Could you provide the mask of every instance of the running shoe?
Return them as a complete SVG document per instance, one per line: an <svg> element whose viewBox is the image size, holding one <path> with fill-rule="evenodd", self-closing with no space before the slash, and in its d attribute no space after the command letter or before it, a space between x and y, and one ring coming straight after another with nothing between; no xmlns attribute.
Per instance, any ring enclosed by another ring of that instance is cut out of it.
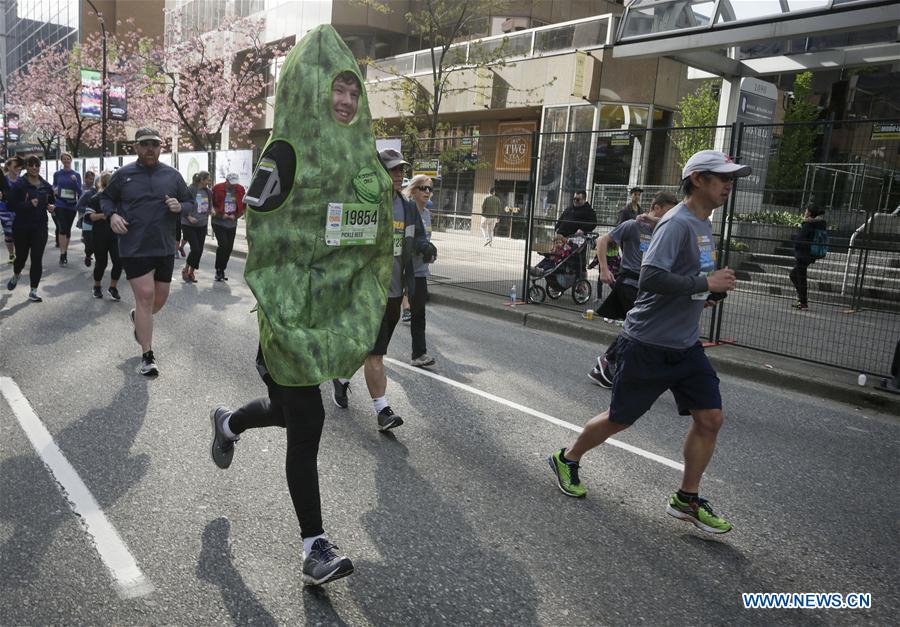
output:
<svg viewBox="0 0 900 627"><path fill-rule="evenodd" d="M600 376L606 384L602 387L612 388L614 381L613 365L602 355L597 357L597 364L594 369Z"/></svg>
<svg viewBox="0 0 900 627"><path fill-rule="evenodd" d="M16 257L15 253L10 253L9 255L8 264L13 264L15 261Z"/></svg>
<svg viewBox="0 0 900 627"><path fill-rule="evenodd" d="M159 374L154 355L152 350L143 353L139 373L145 376L155 376Z"/></svg>
<svg viewBox="0 0 900 627"><path fill-rule="evenodd" d="M348 408L349 404L348 396L350 388L350 382L343 383L337 379L332 379L333 387L333 400L336 406L343 409Z"/></svg>
<svg viewBox="0 0 900 627"><path fill-rule="evenodd" d="M590 371L588 375L591 382L597 385L606 389L611 389L612 385L608 383L599 370L595 367Z"/></svg>
<svg viewBox="0 0 900 627"><path fill-rule="evenodd" d="M221 282L225 280L224 275L225 274L219 271L216 271L216 273L214 279L217 282Z"/></svg>
<svg viewBox="0 0 900 627"><path fill-rule="evenodd" d="M85 255L84 262L85 267L90 267L92 264L92 256L90 255Z"/></svg>
<svg viewBox="0 0 900 627"><path fill-rule="evenodd" d="M93 298L97 299L101 299L103 298L102 291L100 286L96 286L92 288L92 294Z"/></svg>
<svg viewBox="0 0 900 627"><path fill-rule="evenodd" d="M37 294L37 292L36 288L34 288L30 290L29 294L28 299L33 302L42 302L42 298Z"/></svg>
<svg viewBox="0 0 900 627"><path fill-rule="evenodd" d="M808 310L808 306L806 303L802 303L798 301L793 304L792 303L792 307L801 311L805 311Z"/></svg>
<svg viewBox="0 0 900 627"><path fill-rule="evenodd" d="M676 493L669 499L666 511L669 515L681 520L692 523L700 530L713 534L724 534L733 528L732 524L715 514L707 500L700 498L686 502L682 501Z"/></svg>
<svg viewBox="0 0 900 627"><path fill-rule="evenodd" d="M186 258L186 253L183 246L178 246L177 248L177 252L182 258Z"/></svg>
<svg viewBox="0 0 900 627"><path fill-rule="evenodd" d="M301 579L305 585L316 586L353 574L354 569L353 564L349 557L339 555L337 551L338 547L325 538L319 538L314 542L310 551L303 562Z"/></svg>
<svg viewBox="0 0 900 627"><path fill-rule="evenodd" d="M579 478L578 473L580 466L577 462L567 461L563 461L560 456L565 450L561 449L548 457L547 460L557 479L557 484L561 491L568 496L578 498L582 498L586 496L586 490L582 485Z"/></svg>
<svg viewBox="0 0 900 627"><path fill-rule="evenodd" d="M234 443L240 439L239 437L234 440L227 437L224 432L223 425L225 420L231 416L232 412L222 406L218 406L209 413L213 431L213 437L211 447L211 457L216 466L222 469L226 469L231 465L234 452Z"/></svg>
<svg viewBox="0 0 900 627"><path fill-rule="evenodd" d="M133 336L136 343L140 344L140 340L138 338L136 330L135 321L135 310L133 307L130 311L129 315L133 328Z"/></svg>
<svg viewBox="0 0 900 627"><path fill-rule="evenodd" d="M64 253L60 255L59 261L59 265L62 266L66 266L68 263L67 256L68 255Z"/></svg>
<svg viewBox="0 0 900 627"><path fill-rule="evenodd" d="M381 432L385 432L403 424L402 418L394 413L389 405L380 411L377 416L378 430Z"/></svg>
<svg viewBox="0 0 900 627"><path fill-rule="evenodd" d="M401 322L408 323L411 321L411 310L409 309L403 309L401 316Z"/></svg>
<svg viewBox="0 0 900 627"><path fill-rule="evenodd" d="M410 363L411 365L419 367L429 367L435 364L435 359L427 354L423 354L418 357L412 359Z"/></svg>
<svg viewBox="0 0 900 627"><path fill-rule="evenodd" d="M120 301L121 297L117 288L117 287L110 286L107 291L111 299L115 301Z"/></svg>
<svg viewBox="0 0 900 627"><path fill-rule="evenodd" d="M7 290L14 290L17 285L19 279L19 275L13 275L13 276L7 283Z"/></svg>

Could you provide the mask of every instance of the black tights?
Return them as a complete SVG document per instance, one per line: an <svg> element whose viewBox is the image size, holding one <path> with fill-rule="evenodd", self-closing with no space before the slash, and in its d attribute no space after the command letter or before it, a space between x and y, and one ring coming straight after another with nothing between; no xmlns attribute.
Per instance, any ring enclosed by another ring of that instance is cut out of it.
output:
<svg viewBox="0 0 900 627"><path fill-rule="evenodd" d="M797 292L799 303L806 305L808 302L808 291L807 274L808 266L812 263L812 259L801 258L796 258L795 266L790 272L789 276Z"/></svg>
<svg viewBox="0 0 900 627"><path fill-rule="evenodd" d="M425 307L427 296L427 277L415 277L415 289L410 301L410 308L411 318L410 322L412 345L412 358L415 359L427 353L427 348L425 334L426 325L425 312Z"/></svg>
<svg viewBox="0 0 900 627"><path fill-rule="evenodd" d="M119 254L118 241L116 236L106 223L102 226L94 226L92 239L94 244L94 249L96 256L96 261L93 273L94 282L99 284L102 279L107 266L108 258L112 261L112 267L110 277L112 281L118 281L122 272L122 265Z"/></svg>
<svg viewBox="0 0 900 627"><path fill-rule="evenodd" d="M13 269L14 275L19 275L23 269L30 253L31 258L30 271L30 287L34 289L38 287L42 274L42 258L48 239L48 232L45 224L38 227L13 230L13 235L16 257Z"/></svg>
<svg viewBox="0 0 900 627"><path fill-rule="evenodd" d="M195 269L199 268L199 265L207 233L207 226L190 226L182 224L181 226L184 239L188 242L190 249L186 262L188 266Z"/></svg>
<svg viewBox="0 0 900 627"><path fill-rule="evenodd" d="M318 448L324 422L324 411L319 386L301 387L286 387L267 380L268 398L255 399L234 411L229 422L232 433L239 434L248 429L276 426L286 428L287 444L285 467L288 486L303 538L314 537L323 534L317 464Z"/></svg>

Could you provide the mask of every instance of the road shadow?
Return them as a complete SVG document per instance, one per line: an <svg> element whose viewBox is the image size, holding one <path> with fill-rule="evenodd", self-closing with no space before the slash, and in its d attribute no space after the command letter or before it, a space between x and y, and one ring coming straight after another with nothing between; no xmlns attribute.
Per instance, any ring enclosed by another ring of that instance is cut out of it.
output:
<svg viewBox="0 0 900 627"><path fill-rule="evenodd" d="M230 524L227 518L219 517L209 522L203 531L201 549L196 569L198 579L208 582L219 588L223 602L236 625L249 624L271 626L278 624L274 617L269 613L246 584L242 576L234 564L230 541Z"/></svg>
<svg viewBox="0 0 900 627"><path fill-rule="evenodd" d="M373 625L479 624L500 623L512 625L537 624L537 604L535 590L529 571L517 560L482 541L485 530L476 530L467 520L459 503L447 500L408 463L408 450L402 442L392 437L373 438L357 430L355 437L377 463L374 474L376 502L373 508L362 516L361 523L375 547L379 559L355 560L357 573L347 579L350 591L359 599L369 599L359 607Z"/></svg>
<svg viewBox="0 0 900 627"><path fill-rule="evenodd" d="M82 417L71 420L65 428L54 436L54 440L102 509L107 510L141 481L149 466L149 456L129 452L143 424L148 401L147 380L133 375L138 359L132 359L118 366L124 382L108 405L90 411ZM3 487L0 491L0 520L13 531L0 547L0 589L9 590L30 584L39 576L49 546L53 543L56 530L62 524L71 522L70 509L52 477L39 458L29 449L28 454L6 459L0 466ZM12 623L39 623L32 613L18 621L5 616ZM85 546L91 545L89 539L85 537Z"/></svg>

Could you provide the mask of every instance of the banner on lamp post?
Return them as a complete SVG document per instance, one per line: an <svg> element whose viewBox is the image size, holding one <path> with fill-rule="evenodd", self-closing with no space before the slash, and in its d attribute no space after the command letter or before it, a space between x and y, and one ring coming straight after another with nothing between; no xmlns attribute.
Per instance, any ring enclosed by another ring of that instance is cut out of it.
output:
<svg viewBox="0 0 900 627"><path fill-rule="evenodd" d="M116 74L108 74L109 84L109 91L107 96L108 110L108 119L116 121L124 121L128 120L127 113L126 80L124 76Z"/></svg>
<svg viewBox="0 0 900 627"><path fill-rule="evenodd" d="M6 138L8 143L16 143L20 140L19 126L18 122L19 118L18 114L13 113L9 113L6 118Z"/></svg>
<svg viewBox="0 0 900 627"><path fill-rule="evenodd" d="M87 118L100 118L102 107L102 84L101 73L93 70L81 69L81 99L80 116Z"/></svg>

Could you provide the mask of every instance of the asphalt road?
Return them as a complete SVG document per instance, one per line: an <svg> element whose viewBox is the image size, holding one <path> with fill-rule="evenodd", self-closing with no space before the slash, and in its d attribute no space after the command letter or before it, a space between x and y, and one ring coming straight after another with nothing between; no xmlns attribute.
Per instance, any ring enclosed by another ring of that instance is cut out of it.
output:
<svg viewBox="0 0 900 627"><path fill-rule="evenodd" d="M361 372L352 381L350 410L339 410L326 391L326 424L319 459L326 531L355 562L356 574L319 589L304 589L299 580L302 545L283 476L284 435L278 428L245 433L230 470L220 471L210 462L208 410L218 402L233 406L265 393L252 365L257 340L252 296L240 278L242 263L234 259L228 284L213 284L207 252L195 286L174 282L171 299L157 320L155 345L162 376L150 381L134 373L140 359L128 319L131 297L126 285L122 303L92 300L86 268L49 265L41 289L44 303L27 303L25 285L0 297L0 481L0 624L149 624L527 625L664 624L889 624L900 609L897 476L900 421L833 402L723 376L727 421L705 480L704 494L736 527L726 536L709 537L664 514L666 498L678 487L680 472L642 452L679 463L687 420L677 416L671 396L662 397L640 422L616 438L638 451L607 445L586 456L581 475L590 493L584 501L566 498L556 487L544 458L575 435L550 417L579 426L609 402L609 392L591 385L585 376L598 346L437 305L428 309L429 352L436 357L435 379L398 363L409 361L409 327L399 326L390 350L388 400L407 423L388 436L378 433ZM140 573L144 584L123 595L93 539L27 437L21 413L8 402L13 381L89 492ZM873 605L867 610L744 610L741 592L867 592Z"/></svg>

